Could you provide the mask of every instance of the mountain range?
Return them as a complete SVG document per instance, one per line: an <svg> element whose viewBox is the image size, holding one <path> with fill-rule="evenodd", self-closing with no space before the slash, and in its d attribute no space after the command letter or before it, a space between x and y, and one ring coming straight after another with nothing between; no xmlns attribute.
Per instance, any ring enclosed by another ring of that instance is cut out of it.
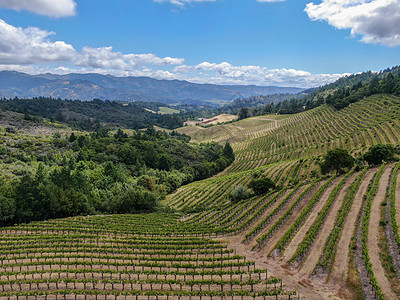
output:
<svg viewBox="0 0 400 300"><path fill-rule="evenodd" d="M231 85L199 84L178 80L159 80L148 77L117 77L110 75L103 75L94 73L88 74L78 74L74 73L63 75L57 75L48 73L37 75L30 75L14 71L0 71L0 97L10 98L19 97L17 98L47 97L88 101L95 99L108 100L147 101L153 101L171 103L191 103L195 101L218 100L233 100L240 97L248 97L254 95L264 95L282 93L297 94L305 89L291 87Z"/></svg>

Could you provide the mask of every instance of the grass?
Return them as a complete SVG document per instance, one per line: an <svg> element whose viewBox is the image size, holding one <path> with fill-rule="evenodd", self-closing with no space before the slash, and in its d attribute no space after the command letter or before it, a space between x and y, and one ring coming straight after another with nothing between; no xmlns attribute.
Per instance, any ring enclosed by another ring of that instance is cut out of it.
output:
<svg viewBox="0 0 400 300"><path fill-rule="evenodd" d="M158 113L161 114L177 114L181 112L178 110L167 107L159 107L159 109Z"/></svg>

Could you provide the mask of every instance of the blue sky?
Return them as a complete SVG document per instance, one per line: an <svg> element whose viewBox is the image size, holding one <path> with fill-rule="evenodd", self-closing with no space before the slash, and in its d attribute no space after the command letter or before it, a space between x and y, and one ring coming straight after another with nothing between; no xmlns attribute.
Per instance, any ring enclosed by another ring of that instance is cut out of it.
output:
<svg viewBox="0 0 400 300"><path fill-rule="evenodd" d="M119 76L149 76L160 79L179 79L202 83L274 85L308 87L320 85L334 80L344 74L370 70L379 70L399 64L400 44L400 0L289 0L283 1L267 0L85 0L0 0L0 69L21 71L32 74L43 73L94 72Z"/></svg>

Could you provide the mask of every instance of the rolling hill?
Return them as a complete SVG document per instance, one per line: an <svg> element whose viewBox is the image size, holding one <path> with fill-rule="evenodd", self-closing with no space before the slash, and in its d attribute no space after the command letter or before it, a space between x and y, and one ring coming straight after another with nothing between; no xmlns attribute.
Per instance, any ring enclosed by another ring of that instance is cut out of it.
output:
<svg viewBox="0 0 400 300"><path fill-rule="evenodd" d="M400 97L396 96L397 83L391 86L392 94L378 93L388 87L386 75L379 75L382 79L376 83L371 77L360 86L352 76L345 82L310 94L307 101L317 107L294 114L269 114L243 119L235 122L207 127L185 126L176 131L190 135L196 147L208 147L197 143L212 142L232 145L236 160L223 171L209 178L181 186L163 200L164 212L134 215L124 214L81 216L22 224L1 229L0 297L9 298L27 297L44 298L103 298L109 295L116 299L307 299L398 299L400 295L400 185L398 157L390 161L368 166L363 156L371 146L385 144L400 145ZM321 174L320 167L327 153L337 148L344 148L355 158L356 166L343 173ZM239 200L231 196L240 186L245 191L251 181L264 176L270 178L278 187L260 195L249 194ZM24 142L17 145L22 149L41 149L45 139L37 135L33 141L30 134L13 133L2 130L4 148L10 144L10 137L20 135ZM330 94L340 101L339 93L348 91L348 98L357 93L357 99L339 110L327 102ZM24 175L18 156L10 161L16 169L7 172ZM55 142L51 149L54 159L63 163ZM96 179L109 180L92 167L87 168ZM106 199L113 195L93 191ZM128 185L135 185L138 178L132 177ZM56 130L57 124L51 124L51 131ZM321 98L326 104L317 105ZM159 171L160 181L165 174ZM351 81L358 87L353 90ZM99 161L105 155L100 152ZM89 158L85 163L93 165ZM116 187L123 188L118 181Z"/></svg>
<svg viewBox="0 0 400 300"><path fill-rule="evenodd" d="M172 103L190 103L208 100L233 100L239 97L247 97L253 95L261 95L283 93L290 93L295 94L300 92L304 89L290 87L260 86L254 86L199 84L191 83L186 81L172 80L159 80L147 77L117 77L109 75L91 74L76 74L58 75L52 74L30 75L13 71L0 71L0 97L12 98L17 97L21 98L46 97L87 101L95 99L108 100L143 101L152 101Z"/></svg>
<svg viewBox="0 0 400 300"><path fill-rule="evenodd" d="M339 111L327 105L294 115L269 115L245 119L234 123L205 128L184 127L178 131L189 133L196 142L215 141L221 143L230 142L236 154L236 160L228 169L218 176L182 187L167 199L168 206L190 214L184 223L208 225L231 247L265 265L272 273L293 284L290 288L298 290L309 299L327 299L334 294L342 299L372 299L376 294L383 299L396 299L399 295L397 276L390 272L380 258L391 249L389 261L398 267L399 258L398 245L393 235L398 235L400 183L397 179L399 164L391 163L372 168L361 167L346 174L323 177L319 175L319 165L325 153L338 147L349 150L356 159L371 146L378 144L398 144L400 137L400 97L385 95L374 95L351 105ZM282 189L265 195L231 203L228 196L237 185L246 186L253 178L261 173L271 178Z"/></svg>

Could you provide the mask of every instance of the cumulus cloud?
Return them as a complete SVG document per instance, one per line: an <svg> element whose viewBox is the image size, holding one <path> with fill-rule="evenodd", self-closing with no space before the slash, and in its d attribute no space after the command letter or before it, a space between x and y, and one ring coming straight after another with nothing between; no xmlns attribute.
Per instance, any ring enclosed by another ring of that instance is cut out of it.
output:
<svg viewBox="0 0 400 300"><path fill-rule="evenodd" d="M98 69L120 70L131 71L140 67L148 65L160 66L167 65L179 65L184 63L184 59L168 57L161 58L153 54L124 54L120 52L113 51L112 47L104 47L98 48L84 47L81 51L77 51L73 46L63 41L51 41L49 37L55 34L35 27L23 28L13 26L0 19L0 64L5 65L30 65L44 63L70 63L77 66Z"/></svg>
<svg viewBox="0 0 400 300"><path fill-rule="evenodd" d="M321 20L326 21L331 25L339 29L350 29L352 36L361 35L361 41L365 43L376 44L380 44L393 47L400 45L400 0L323 0L321 4L307 3L305 11L312 20Z"/></svg>
<svg viewBox="0 0 400 300"><path fill-rule="evenodd" d="M48 37L54 34L54 33L43 30L33 27L25 28L15 27L6 23L5 21L0 19L0 64L29 64L54 61L68 61L74 58L76 54L76 52L72 45L70 45L62 41L51 42Z"/></svg>
<svg viewBox="0 0 400 300"><path fill-rule="evenodd" d="M186 4L202 2L214 2L217 0L155 0L153 1L161 3L166 2L177 5L182 6L184 6Z"/></svg>
<svg viewBox="0 0 400 300"><path fill-rule="evenodd" d="M153 54L124 54L120 52L112 51L112 47L102 47L98 48L84 47L81 52L77 56L76 65L80 66L96 68L102 68L122 70L131 70L140 66L149 65L179 65L184 63L184 59L167 57L161 58Z"/></svg>
<svg viewBox="0 0 400 300"><path fill-rule="evenodd" d="M270 69L263 67L251 65L245 66L234 66L227 62L218 63L203 62L194 66L183 65L175 67L174 71L179 74L189 73L191 76L196 75L195 79L191 81L202 82L206 79L214 83L223 84L244 84L267 85L289 86L304 87L310 87L317 86L332 82L341 77L349 74L314 74L305 71L292 69Z"/></svg>
<svg viewBox="0 0 400 300"><path fill-rule="evenodd" d="M76 2L73 0L0 0L0 7L17 10L17 11L24 10L36 13L41 15L58 18L72 16L76 14Z"/></svg>
<svg viewBox="0 0 400 300"><path fill-rule="evenodd" d="M47 72L61 74L72 73L92 73L109 74L117 76L147 76L159 79L178 79L201 83L257 85L269 85L307 87L312 87L331 82L343 75L339 74L312 74L305 71L290 69L271 69L254 65L236 66L226 62L219 63L205 62L195 65L186 65L183 58L161 57L151 53L145 54L123 53L118 51L114 51L112 47L102 47L98 48L84 47L80 51L63 41L53 41L49 38L55 33L33 27L23 28L13 26L0 19L0 70L14 70L31 74L38 74Z"/></svg>

